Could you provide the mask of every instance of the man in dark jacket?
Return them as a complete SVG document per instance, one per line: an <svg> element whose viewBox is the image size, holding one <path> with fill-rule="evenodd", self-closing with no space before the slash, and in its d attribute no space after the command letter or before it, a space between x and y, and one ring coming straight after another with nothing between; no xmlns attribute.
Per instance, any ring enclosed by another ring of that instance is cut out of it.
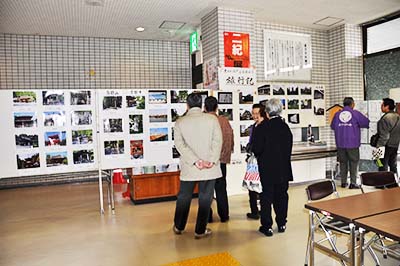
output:
<svg viewBox="0 0 400 266"><path fill-rule="evenodd" d="M288 192L289 181L293 181L291 162L291 155L292 151L293 137L288 125L284 122L280 116L282 109L282 105L279 99L273 98L268 101L266 105L266 110L269 120L256 127L254 132L252 149L257 158L261 183L264 191L260 194L261 214L261 226L258 230L266 236L273 236L272 226L273 222L271 214L271 205L273 205L276 216L275 220L278 226L278 232L285 233L287 220L288 204Z"/></svg>
<svg viewBox="0 0 400 266"><path fill-rule="evenodd" d="M383 167L379 167L379 171L388 171L388 166L390 167L390 171L397 174L397 154L400 141L400 115L394 112L395 106L394 100L389 98L384 98L381 107L381 112L385 113L379 121L377 125L379 138L378 139L377 148L381 147L385 147L385 152L383 162Z"/></svg>

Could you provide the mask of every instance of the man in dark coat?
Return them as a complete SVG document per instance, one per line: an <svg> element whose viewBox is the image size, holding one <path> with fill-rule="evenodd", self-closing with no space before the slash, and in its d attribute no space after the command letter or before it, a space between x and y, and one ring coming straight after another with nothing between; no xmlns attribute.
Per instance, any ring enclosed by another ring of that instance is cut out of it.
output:
<svg viewBox="0 0 400 266"><path fill-rule="evenodd" d="M273 222L271 214L271 205L273 206L276 216L275 220L278 226L278 232L285 233L287 220L288 204L288 192L289 181L293 181L291 162L291 158L293 139L292 133L287 125L280 116L282 109L282 105L279 99L274 98L269 100L266 105L266 110L269 120L259 126L255 129L252 149L257 158L259 170L263 191L260 196L261 212L261 226L258 230L267 236L273 236L272 226Z"/></svg>

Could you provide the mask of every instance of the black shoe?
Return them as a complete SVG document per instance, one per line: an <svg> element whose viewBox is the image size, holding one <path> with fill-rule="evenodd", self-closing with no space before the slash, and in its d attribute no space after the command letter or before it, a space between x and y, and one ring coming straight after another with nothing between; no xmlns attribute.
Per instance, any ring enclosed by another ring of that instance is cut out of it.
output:
<svg viewBox="0 0 400 266"><path fill-rule="evenodd" d="M247 213L246 216L247 214L247 218L257 220L260 218L260 215L256 213Z"/></svg>
<svg viewBox="0 0 400 266"><path fill-rule="evenodd" d="M286 229L286 226L284 225L282 226L278 226L278 232L280 233L284 233Z"/></svg>
<svg viewBox="0 0 400 266"><path fill-rule="evenodd" d="M346 183L342 183L341 186L342 188L346 188L348 184Z"/></svg>
<svg viewBox="0 0 400 266"><path fill-rule="evenodd" d="M350 184L349 189L360 189L360 186L356 184Z"/></svg>
<svg viewBox="0 0 400 266"><path fill-rule="evenodd" d="M269 237L273 236L273 230L271 228L265 229L265 228L261 226L259 229L259 232L263 233L265 236Z"/></svg>
<svg viewBox="0 0 400 266"><path fill-rule="evenodd" d="M221 223L224 223L229 221L229 216L225 218L222 218L220 219Z"/></svg>

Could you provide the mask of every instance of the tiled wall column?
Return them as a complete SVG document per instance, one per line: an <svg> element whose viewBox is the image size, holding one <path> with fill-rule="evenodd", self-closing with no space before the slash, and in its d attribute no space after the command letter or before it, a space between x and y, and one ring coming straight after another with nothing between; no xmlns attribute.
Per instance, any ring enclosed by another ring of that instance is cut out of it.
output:
<svg viewBox="0 0 400 266"><path fill-rule="evenodd" d="M255 27L254 13L247 11L242 11L226 9L218 7L205 16L201 19L202 41L203 57L203 61L205 61L216 56L218 65L223 66L224 60L224 38L223 34L225 31L230 32L248 33L250 36L250 64L255 66L255 49L253 48L255 43L254 35Z"/></svg>

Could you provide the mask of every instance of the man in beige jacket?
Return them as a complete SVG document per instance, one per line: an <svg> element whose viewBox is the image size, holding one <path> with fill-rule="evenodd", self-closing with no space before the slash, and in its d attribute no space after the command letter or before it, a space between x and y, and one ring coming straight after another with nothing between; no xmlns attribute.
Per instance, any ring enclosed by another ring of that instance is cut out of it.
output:
<svg viewBox="0 0 400 266"><path fill-rule="evenodd" d="M185 228L187 222L193 191L196 183L198 183L199 191L199 204L195 232L195 238L197 239L205 237L211 234L211 230L206 228L216 179L222 176L219 160L222 146L222 135L220 126L218 120L215 116L209 114L203 113L201 109L202 103L201 95L192 92L187 98L187 106L188 110L185 116L178 119L174 127L175 145L179 153L181 154L180 159L181 170L180 177L180 190L177 197L173 229L176 234L181 234Z"/></svg>

